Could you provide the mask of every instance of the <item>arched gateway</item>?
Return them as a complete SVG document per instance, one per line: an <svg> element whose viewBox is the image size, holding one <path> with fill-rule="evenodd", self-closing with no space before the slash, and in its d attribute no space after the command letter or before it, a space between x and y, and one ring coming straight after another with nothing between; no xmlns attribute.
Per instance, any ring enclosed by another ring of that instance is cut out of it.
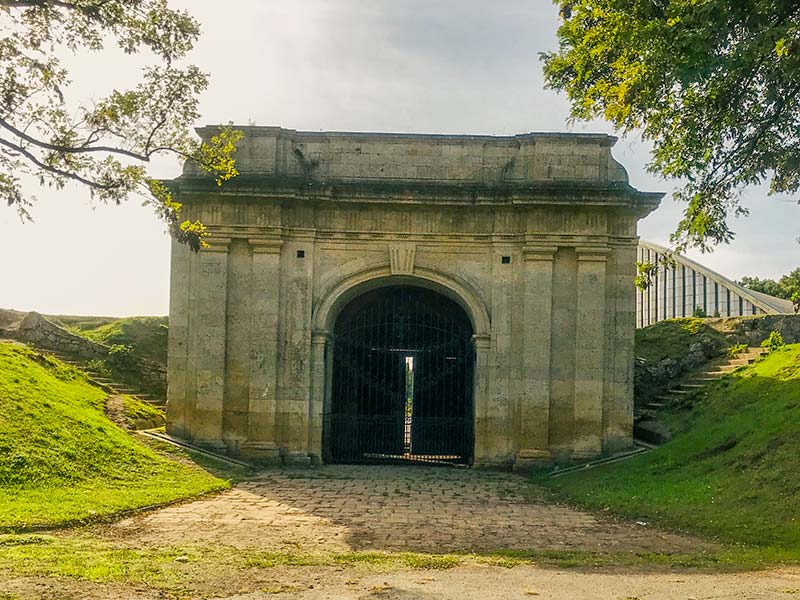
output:
<svg viewBox="0 0 800 600"><path fill-rule="evenodd" d="M323 456L326 460L341 462L401 461L439 462L469 464L472 458L473 442L473 386L474 354L470 319L458 304L444 296L425 288L404 285L383 287L366 292L351 301L338 316L334 331L332 361L332 389L325 421Z"/></svg>
<svg viewBox="0 0 800 600"><path fill-rule="evenodd" d="M615 139L605 135L529 134L506 137L296 132L273 127L247 127L236 156L240 177L220 189L190 168L170 184L189 218L202 220L211 233L209 246L196 254L175 244L172 257L168 391L168 431L204 445L264 462L442 462L524 468L537 464L574 461L627 447L632 441L632 363L635 298L636 222L656 207L661 196L635 191L609 151Z"/></svg>

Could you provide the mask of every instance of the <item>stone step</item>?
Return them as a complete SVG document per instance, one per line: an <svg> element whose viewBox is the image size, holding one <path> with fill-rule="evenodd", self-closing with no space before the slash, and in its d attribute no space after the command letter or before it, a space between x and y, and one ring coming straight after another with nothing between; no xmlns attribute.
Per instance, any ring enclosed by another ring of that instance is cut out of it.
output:
<svg viewBox="0 0 800 600"><path fill-rule="evenodd" d="M665 403L669 404L673 404L674 402L682 400L683 398L678 396L674 396L668 393L666 393L656 397L656 400Z"/></svg>
<svg viewBox="0 0 800 600"><path fill-rule="evenodd" d="M703 388L712 383L719 380L722 375L721 373L717 376L707 375L703 375L691 378L685 385L691 385L696 386L699 388Z"/></svg>
<svg viewBox="0 0 800 600"><path fill-rule="evenodd" d="M725 366L732 366L730 365L741 366L751 364L755 362L755 358L742 358L736 357L738 358L733 358L728 360L725 364Z"/></svg>
<svg viewBox="0 0 800 600"><path fill-rule="evenodd" d="M705 387L705 384L701 383L693 383L685 382L687 383L682 383L677 386L677 390L678 389L697 390Z"/></svg>
<svg viewBox="0 0 800 600"><path fill-rule="evenodd" d="M663 444L671 439L671 435L668 429L656 421L650 421L644 420L634 425L634 435L635 439L642 440L648 443L659 445Z"/></svg>

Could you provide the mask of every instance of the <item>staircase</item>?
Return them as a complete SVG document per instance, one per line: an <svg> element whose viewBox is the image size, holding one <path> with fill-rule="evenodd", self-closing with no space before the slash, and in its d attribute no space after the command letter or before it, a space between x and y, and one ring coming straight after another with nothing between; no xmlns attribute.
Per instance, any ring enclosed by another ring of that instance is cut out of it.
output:
<svg viewBox="0 0 800 600"><path fill-rule="evenodd" d="M164 400L160 399L148 394L140 393L126 384L111 379L95 370L90 368L83 362L77 361L69 356L60 352L49 350L43 351L52 355L61 361L85 372L89 377L91 381L113 394L133 396L145 402L158 406L164 406Z"/></svg>
<svg viewBox="0 0 800 600"><path fill-rule="evenodd" d="M658 422L657 412L666 406L679 406L689 401L710 384L724 376L731 373L739 368L753 363L762 355L768 352L768 348L750 347L744 351L732 357L716 362L705 369L694 374L685 380L668 389L654 400L637 409L634 418L634 437L644 442L654 444L663 444L671 438L670 433L666 427Z"/></svg>

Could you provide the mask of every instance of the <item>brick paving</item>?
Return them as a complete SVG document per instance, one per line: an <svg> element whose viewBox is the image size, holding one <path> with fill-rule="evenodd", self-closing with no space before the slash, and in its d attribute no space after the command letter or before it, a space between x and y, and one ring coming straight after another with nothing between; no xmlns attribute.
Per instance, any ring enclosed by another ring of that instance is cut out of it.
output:
<svg viewBox="0 0 800 600"><path fill-rule="evenodd" d="M668 552L695 551L709 544L680 535L664 532L646 524L622 523L560 505L531 500L527 480L515 474L465 469L406 466L359 466L333 465L313 469L268 471L215 497L179 505L123 521L109 528L110 537L151 544L209 543L266 550L339 551L351 550L478 551L509 549Z"/></svg>

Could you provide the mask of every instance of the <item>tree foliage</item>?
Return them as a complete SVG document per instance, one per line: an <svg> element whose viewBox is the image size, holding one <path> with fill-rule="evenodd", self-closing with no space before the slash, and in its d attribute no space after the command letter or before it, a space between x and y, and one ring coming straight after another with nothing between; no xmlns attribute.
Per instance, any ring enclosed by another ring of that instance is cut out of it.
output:
<svg viewBox="0 0 800 600"><path fill-rule="evenodd" d="M143 194L158 216L167 222L174 237L196 249L202 244L203 225L180 220L180 205L160 182L149 176L146 167L155 157L165 154L196 162L202 170L216 178L218 185L237 174L231 155L242 133L224 127L209 143L201 143L192 133L191 127L198 118L198 96L208 85L208 77L195 66L181 63L199 36L199 24L188 13L170 9L166 0L0 0L0 21L4 31L0 44L0 198L27 220L35 199L29 188L34 183L59 189L72 180L88 187L95 200L118 204L133 194ZM72 80L66 62L70 55L101 51L109 44L115 44L126 54L150 52L156 63L144 68L139 82L128 90L114 90L90 104L80 104L70 97Z"/></svg>
<svg viewBox="0 0 800 600"><path fill-rule="evenodd" d="M639 131L654 144L650 170L686 181L674 196L686 203L684 215L671 239L679 251L693 245L703 250L734 238L727 217L746 213L738 194L746 186L768 181L772 192L796 192L800 184L800 3L793 0L555 0L561 9L562 23L558 31L559 51L542 54L548 86L566 92L571 102L571 116L577 120L603 117L624 132Z"/></svg>

